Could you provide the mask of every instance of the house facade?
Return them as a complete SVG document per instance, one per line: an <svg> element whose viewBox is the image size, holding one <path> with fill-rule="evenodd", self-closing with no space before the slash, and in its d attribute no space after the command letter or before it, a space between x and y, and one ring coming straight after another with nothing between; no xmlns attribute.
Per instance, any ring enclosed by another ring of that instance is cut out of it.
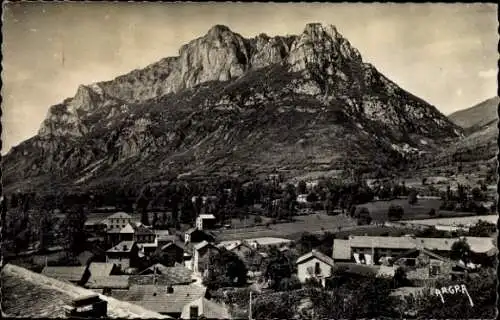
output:
<svg viewBox="0 0 500 320"><path fill-rule="evenodd" d="M209 229L213 229L215 226L216 219L214 215L212 214L200 214L196 219L196 228L200 230Z"/></svg>
<svg viewBox="0 0 500 320"><path fill-rule="evenodd" d="M124 228L127 224L132 223L132 217L128 214L124 212L117 212L107 217L104 221L106 225L107 230L114 229L120 229Z"/></svg>
<svg viewBox="0 0 500 320"><path fill-rule="evenodd" d="M300 257L299 258L296 263L297 265L297 276L301 283L305 283L309 279L314 279L321 283L324 287L326 283L326 279L331 276L334 265L333 259L316 250L312 250L312 251Z"/></svg>
<svg viewBox="0 0 500 320"><path fill-rule="evenodd" d="M206 241L201 242L201 243L194 245L193 250L193 254L190 263L187 264L191 266L189 269L202 274L207 270L210 265L210 258L216 254L218 254L219 250L215 245Z"/></svg>
<svg viewBox="0 0 500 320"><path fill-rule="evenodd" d="M106 262L115 264L123 271L129 268L132 268L136 266L138 261L138 255L139 249L136 243L132 241L122 241L117 245L106 251Z"/></svg>

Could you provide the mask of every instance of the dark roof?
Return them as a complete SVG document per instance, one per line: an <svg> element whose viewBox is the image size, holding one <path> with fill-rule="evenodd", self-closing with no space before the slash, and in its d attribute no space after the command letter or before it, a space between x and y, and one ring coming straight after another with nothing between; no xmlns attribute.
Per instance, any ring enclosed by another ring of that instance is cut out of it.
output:
<svg viewBox="0 0 500 320"><path fill-rule="evenodd" d="M161 313L181 313L184 306L190 302L205 296L206 292L206 288L196 284L189 285L173 285L173 293L167 293L167 286L143 285L131 285L129 290L120 291L112 291L111 295L115 298L120 300L129 301L150 310Z"/></svg>
<svg viewBox="0 0 500 320"><path fill-rule="evenodd" d="M133 241L122 241L117 245L106 251L109 252L131 252L132 249L135 244L135 242Z"/></svg>
<svg viewBox="0 0 500 320"><path fill-rule="evenodd" d="M168 267L162 266L162 267L155 265L141 272L143 273L147 271L151 272L155 266L156 266L157 270L156 277L152 274L141 274L130 277L130 284L141 284L145 285L154 284L154 280L155 278L158 285L173 285L188 284L193 282L192 275L193 275L193 271L181 265L180 266Z"/></svg>
<svg viewBox="0 0 500 320"><path fill-rule="evenodd" d="M86 287L92 289L102 289L106 288L117 289L129 289L129 275L111 275L109 276L100 276L92 277L85 286Z"/></svg>
<svg viewBox="0 0 500 320"><path fill-rule="evenodd" d="M368 276L373 276L377 275L380 267L375 265L365 265L353 263L349 263L337 262L333 268L332 272L334 273L335 272L342 271L342 273L346 273L355 275Z"/></svg>
<svg viewBox="0 0 500 320"><path fill-rule="evenodd" d="M60 280L65 281L77 282L82 280L85 274L86 266L45 266L41 273L46 276L49 277Z"/></svg>
<svg viewBox="0 0 500 320"><path fill-rule="evenodd" d="M64 307L69 304L75 299L96 294L92 291L79 287L67 282L59 281L14 265L7 264L3 267L1 272L2 288L2 315L9 317L38 318L66 318ZM100 299L108 301L108 317L113 318L169 318L154 312L150 311L136 305L100 295Z"/></svg>
<svg viewBox="0 0 500 320"><path fill-rule="evenodd" d="M300 264L312 258L315 258L333 267L334 263L333 259L318 251L314 250L312 250L312 251L298 258L297 263L298 264Z"/></svg>
<svg viewBox="0 0 500 320"><path fill-rule="evenodd" d="M154 235L154 233L152 230L141 224L137 225L132 225L133 228L135 232L135 234L146 235Z"/></svg>

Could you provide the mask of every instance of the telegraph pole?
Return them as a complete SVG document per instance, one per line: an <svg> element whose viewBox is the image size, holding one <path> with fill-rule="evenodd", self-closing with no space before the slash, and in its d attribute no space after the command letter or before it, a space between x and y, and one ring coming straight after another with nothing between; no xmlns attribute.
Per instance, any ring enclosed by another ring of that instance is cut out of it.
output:
<svg viewBox="0 0 500 320"><path fill-rule="evenodd" d="M252 291L250 291L249 298L249 320L252 320Z"/></svg>

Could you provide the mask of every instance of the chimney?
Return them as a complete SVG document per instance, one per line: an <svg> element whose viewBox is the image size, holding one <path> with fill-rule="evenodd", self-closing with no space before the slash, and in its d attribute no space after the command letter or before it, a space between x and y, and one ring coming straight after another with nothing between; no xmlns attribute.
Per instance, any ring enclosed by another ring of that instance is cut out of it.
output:
<svg viewBox="0 0 500 320"><path fill-rule="evenodd" d="M172 294L174 291L174 289L170 284L167 288L167 293Z"/></svg>

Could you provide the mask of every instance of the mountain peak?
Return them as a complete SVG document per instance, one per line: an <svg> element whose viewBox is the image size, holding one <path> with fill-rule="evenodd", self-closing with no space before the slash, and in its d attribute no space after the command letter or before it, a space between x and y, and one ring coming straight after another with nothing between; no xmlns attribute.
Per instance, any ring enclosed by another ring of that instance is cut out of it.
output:
<svg viewBox="0 0 500 320"><path fill-rule="evenodd" d="M231 29L228 27L224 25L217 24L217 25L212 26L207 33L207 35L212 36L223 35L221 34L228 33L233 33Z"/></svg>
<svg viewBox="0 0 500 320"><path fill-rule="evenodd" d="M320 36L324 34L325 34L331 37L331 38L335 38L339 36L337 29L334 25L330 24L322 25L324 24L318 23L307 23L303 32L305 34L307 34L313 37L316 36Z"/></svg>

